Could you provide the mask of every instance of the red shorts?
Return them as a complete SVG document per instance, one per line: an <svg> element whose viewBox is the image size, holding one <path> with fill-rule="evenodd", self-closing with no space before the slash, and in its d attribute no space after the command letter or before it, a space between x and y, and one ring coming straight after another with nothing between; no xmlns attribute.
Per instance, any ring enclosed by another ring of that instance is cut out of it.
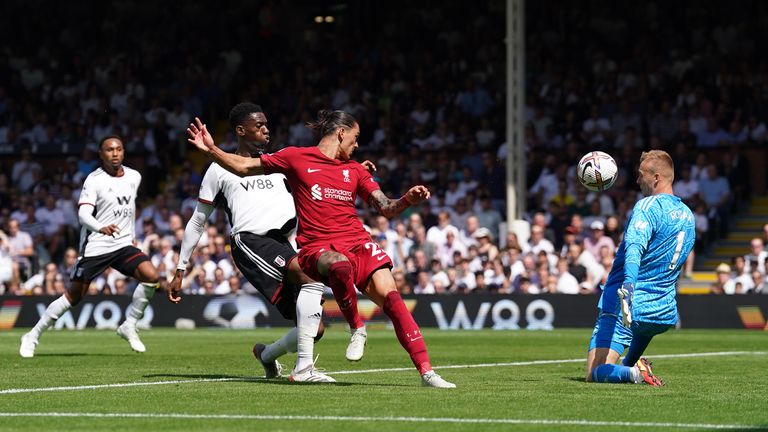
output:
<svg viewBox="0 0 768 432"><path fill-rule="evenodd" d="M317 264L320 257L323 253L330 250L338 252L346 256L353 268L353 275L355 286L362 292L365 288L371 275L377 270L383 267L393 268L393 264L387 253L376 244L370 241L361 241L357 243L349 243L342 245L337 245L330 243L319 243L306 247L302 247L298 255L298 262L303 272L315 280L327 282L327 277L321 276L317 270Z"/></svg>

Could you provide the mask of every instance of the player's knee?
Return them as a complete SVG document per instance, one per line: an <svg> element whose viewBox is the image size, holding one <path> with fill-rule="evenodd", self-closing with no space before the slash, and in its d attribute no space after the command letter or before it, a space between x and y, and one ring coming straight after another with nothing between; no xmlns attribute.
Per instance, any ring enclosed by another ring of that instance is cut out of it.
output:
<svg viewBox="0 0 768 432"><path fill-rule="evenodd" d="M138 275L137 279L144 283L154 284L159 283L159 274L156 268L151 265L146 266L141 266L138 270Z"/></svg>
<svg viewBox="0 0 768 432"><path fill-rule="evenodd" d="M345 258L344 260L338 261L329 266L329 272L333 275L340 279L344 279L352 274L352 266L350 262Z"/></svg>

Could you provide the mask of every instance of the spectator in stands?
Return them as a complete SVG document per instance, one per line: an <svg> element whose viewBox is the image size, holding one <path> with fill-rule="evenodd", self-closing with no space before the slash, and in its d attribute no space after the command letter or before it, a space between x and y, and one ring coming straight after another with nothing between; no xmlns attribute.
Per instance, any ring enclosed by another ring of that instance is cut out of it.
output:
<svg viewBox="0 0 768 432"><path fill-rule="evenodd" d="M711 284L710 289L710 293L715 294L726 294L726 288L733 293L733 284L731 280L731 269L729 265L725 263L720 263L716 268L715 272L716 274L716 280Z"/></svg>
<svg viewBox="0 0 768 432"><path fill-rule="evenodd" d="M528 243L528 250L536 256L540 251L544 251L548 253L554 253L555 249L553 244L548 240L544 237L544 228L538 225L533 225L531 228L531 235L530 239Z"/></svg>
<svg viewBox="0 0 768 432"><path fill-rule="evenodd" d="M5 294L8 285L12 280L14 276L14 271L16 266L10 254L10 240L6 233L0 230L0 295Z"/></svg>
<svg viewBox="0 0 768 432"><path fill-rule="evenodd" d="M37 162L32 160L30 148L24 147L21 151L21 158L13 164L11 178L14 184L22 194L30 192L36 183L36 179L35 174L42 171L42 166Z"/></svg>
<svg viewBox="0 0 768 432"><path fill-rule="evenodd" d="M589 118L584 121L582 132L584 139L591 144L601 144L610 140L612 128L609 120L600 115L599 107L596 105L591 105Z"/></svg>
<svg viewBox="0 0 768 432"><path fill-rule="evenodd" d="M579 266L583 268L584 272L583 276L578 278L581 284L588 291L594 292L603 279L607 276L606 268L602 265L600 260L596 259L592 254L584 249L582 245L578 243L574 243L569 248L567 257L572 268ZM581 270L572 271L572 274L581 276Z"/></svg>
<svg viewBox="0 0 768 432"><path fill-rule="evenodd" d="M66 234L65 230L66 224L66 220L63 211L56 206L56 200L53 195L48 194L45 199L45 206L38 208L35 212L35 219L44 225L43 232L45 236L45 242L49 256L55 261L59 261L64 249L62 241L66 239Z"/></svg>
<svg viewBox="0 0 768 432"><path fill-rule="evenodd" d="M718 173L717 165L711 162L707 167L707 178L699 180L699 195L701 200L707 205L710 227L718 228L717 235L722 236L727 232L728 227L731 201L732 197L729 183L727 179Z"/></svg>
<svg viewBox="0 0 768 432"><path fill-rule="evenodd" d="M680 120L678 115L673 110L671 100L665 99L660 104L659 110L651 118L649 122L649 133L652 135L656 135L667 142L671 141L677 131Z"/></svg>
<svg viewBox="0 0 768 432"><path fill-rule="evenodd" d="M458 230L454 229L448 229L446 232L446 241L437 248L435 258L437 258L443 267L452 267L454 264L454 254L458 252L460 256L464 257L467 253L467 248L458 238Z"/></svg>
<svg viewBox="0 0 768 432"><path fill-rule="evenodd" d="M395 281L396 287L399 292L404 295L412 294L412 289L406 278L404 273L402 269L395 268L392 273Z"/></svg>
<svg viewBox="0 0 768 432"><path fill-rule="evenodd" d="M617 148L623 148L629 146L635 149L643 149L645 145L635 126L627 126L625 130L619 135L615 142L614 147Z"/></svg>
<svg viewBox="0 0 768 432"><path fill-rule="evenodd" d="M21 230L19 221L15 219L11 219L8 223L8 237L10 248L9 252L14 263L14 275L13 279L17 282L21 280L25 280L31 276L34 269L32 266L33 262L32 259L34 255L34 246L32 236L28 233Z"/></svg>
<svg viewBox="0 0 768 432"><path fill-rule="evenodd" d="M431 281L431 278L429 272L425 270L420 270L417 275L417 281L413 289L414 294L435 294L435 288Z"/></svg>
<svg viewBox="0 0 768 432"><path fill-rule="evenodd" d="M612 215L607 217L604 226L604 235L612 239L614 244L618 245L621 241L623 234L622 227L619 221L619 219L615 216Z"/></svg>
<svg viewBox="0 0 768 432"><path fill-rule="evenodd" d="M719 170L727 180L730 187L733 200L733 205L737 211L743 203L752 196L752 185L750 185L750 166L741 150L741 146L737 143L733 143L728 151L723 153L721 157L722 158Z"/></svg>
<svg viewBox="0 0 768 432"><path fill-rule="evenodd" d="M745 272L749 272L756 270L762 273L765 271L765 264L768 257L768 253L765 249L763 241L760 237L754 237L750 243L750 253L744 256L745 268Z"/></svg>
<svg viewBox="0 0 768 432"><path fill-rule="evenodd" d="M745 293L750 294L759 294L764 293L765 281L765 276L758 270L756 269L750 272L750 277L751 275L749 286L745 291Z"/></svg>
<svg viewBox="0 0 768 432"><path fill-rule="evenodd" d="M680 197L683 202L691 208L695 209L695 204L699 194L699 181L692 178L691 173L691 168L686 163L680 170L680 177L674 182L673 187L676 196Z"/></svg>
<svg viewBox="0 0 768 432"><path fill-rule="evenodd" d="M493 238L499 238L499 226L503 220L503 218L499 211L494 208L492 204L491 197L487 195L483 195L480 199L480 204L481 208L476 215L480 226L489 229Z"/></svg>
<svg viewBox="0 0 768 432"><path fill-rule="evenodd" d="M615 244L611 238L605 235L604 230L604 223L598 220L594 220L590 225L590 236L584 239L584 246L585 250L592 254L596 259L600 259L601 255L601 248L606 247L608 251L607 253L611 255L615 252Z"/></svg>
<svg viewBox="0 0 768 432"><path fill-rule="evenodd" d="M576 277L569 272L569 266L568 259L564 257L558 258L557 269L557 279L555 292L563 294L579 294L582 289Z"/></svg>

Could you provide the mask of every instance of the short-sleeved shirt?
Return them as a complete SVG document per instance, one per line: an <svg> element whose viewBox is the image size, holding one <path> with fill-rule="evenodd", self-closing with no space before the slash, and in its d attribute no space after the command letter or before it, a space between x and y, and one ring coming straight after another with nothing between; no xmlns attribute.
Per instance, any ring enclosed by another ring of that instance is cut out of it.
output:
<svg viewBox="0 0 768 432"><path fill-rule="evenodd" d="M366 169L356 161L344 161L328 158L316 147L303 148L289 147L272 154L261 155L261 160L267 174L282 173L286 176L292 190L299 219L297 242L301 248L310 247L314 244L326 244L330 241L337 245L357 243L363 239L371 239L358 218L354 202L358 196L366 202L372 193L380 188Z"/></svg>
<svg viewBox="0 0 768 432"><path fill-rule="evenodd" d="M221 206L226 212L232 226L231 235L246 232L265 236L269 231L275 230L287 237L292 233L296 225L296 213L293 200L284 175L280 174L260 175L240 177L228 172L216 163L212 163L206 172L201 185L198 201L206 204Z"/></svg>
<svg viewBox="0 0 768 432"><path fill-rule="evenodd" d="M87 176L80 195L78 205L88 204L94 206L94 217L102 227L114 224L120 231L112 236L108 236L98 232L93 232L82 226L79 252L80 256L89 257L107 254L132 245L135 234L135 202L142 175L136 170L123 166L124 172L122 176L112 176L99 167Z"/></svg>
<svg viewBox="0 0 768 432"><path fill-rule="evenodd" d="M27 257L19 255L21 252L29 247L33 246L33 242L32 238L29 233L22 231L18 231L14 237L9 235L10 255L18 262L28 262Z"/></svg>

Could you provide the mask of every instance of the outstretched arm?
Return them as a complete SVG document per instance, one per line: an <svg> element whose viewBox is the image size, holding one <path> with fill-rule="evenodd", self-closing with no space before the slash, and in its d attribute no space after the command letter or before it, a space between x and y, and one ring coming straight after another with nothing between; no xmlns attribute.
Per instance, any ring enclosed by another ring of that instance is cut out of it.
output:
<svg viewBox="0 0 768 432"><path fill-rule="evenodd" d="M190 123L190 127L187 129L188 141L200 150L208 154L221 166L231 172L241 177L253 175L260 175L264 173L260 158L249 158L229 153L223 151L215 145L213 138L208 131L206 125L202 123L200 119L196 117L194 123Z"/></svg>
<svg viewBox="0 0 768 432"><path fill-rule="evenodd" d="M399 199L395 200L388 198L382 191L378 190L372 192L369 198L369 205L376 208L384 217L391 218L400 214L407 208L413 205L416 205L430 198L430 192L425 186L417 185L408 190L408 192Z"/></svg>
<svg viewBox="0 0 768 432"><path fill-rule="evenodd" d="M181 299L180 294L182 287L182 283L189 260L203 233L205 228L205 222L215 208L211 205L199 202L196 207L195 211L186 226L179 256L179 262L173 278L167 288L168 299L174 303L178 303Z"/></svg>

